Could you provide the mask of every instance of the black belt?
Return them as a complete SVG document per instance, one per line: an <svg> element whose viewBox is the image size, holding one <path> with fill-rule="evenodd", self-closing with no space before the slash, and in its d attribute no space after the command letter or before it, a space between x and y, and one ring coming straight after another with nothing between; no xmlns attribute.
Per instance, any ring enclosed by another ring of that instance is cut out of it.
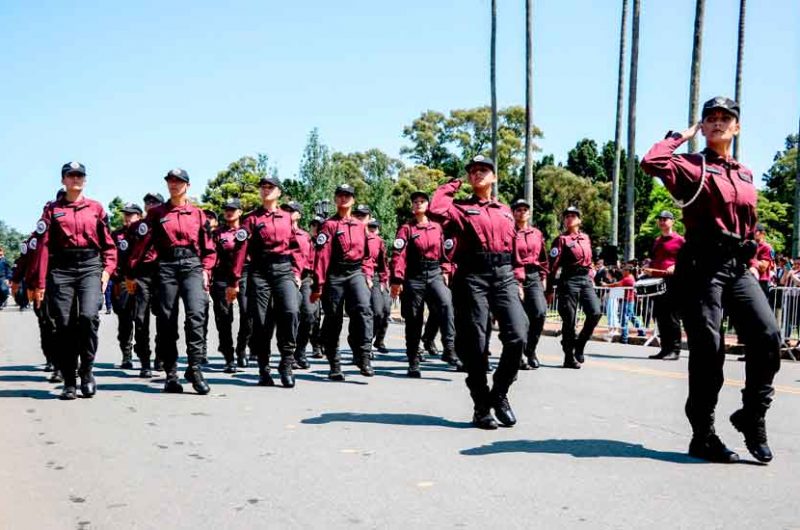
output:
<svg viewBox="0 0 800 530"><path fill-rule="evenodd" d="M527 273L537 273L541 271L541 267L539 265L531 264L527 264L524 266L526 274Z"/></svg>
<svg viewBox="0 0 800 530"><path fill-rule="evenodd" d="M97 249L85 248L62 248L53 253L53 259L67 259L72 260L89 259L94 258L99 256L99 252Z"/></svg>
<svg viewBox="0 0 800 530"><path fill-rule="evenodd" d="M199 257L196 251L193 247L185 247L179 246L177 247L171 247L162 251L160 249L159 254L160 256L166 259L183 259L195 257Z"/></svg>
<svg viewBox="0 0 800 530"><path fill-rule="evenodd" d="M708 256L725 257L735 257L745 261L751 259L756 255L757 243L752 240L745 240L737 234L722 230L718 232L713 233L694 231L687 233L686 242L687 249L691 249L694 253Z"/></svg>
<svg viewBox="0 0 800 530"><path fill-rule="evenodd" d="M290 255L275 253L263 253L258 255L254 259L257 263L262 264L269 264L286 263L291 262L292 258Z"/></svg>
<svg viewBox="0 0 800 530"><path fill-rule="evenodd" d="M586 275L589 273L589 267L579 266L568 266L562 268L561 277L570 277Z"/></svg>
<svg viewBox="0 0 800 530"><path fill-rule="evenodd" d="M409 270L427 271L439 269L441 268L441 262L438 260L414 260L409 262L408 267Z"/></svg>
<svg viewBox="0 0 800 530"><path fill-rule="evenodd" d="M361 270L362 264L361 259L356 261L339 261L331 263L331 271L336 274L349 273L355 272Z"/></svg>
<svg viewBox="0 0 800 530"><path fill-rule="evenodd" d="M512 257L511 253L486 253L480 252L475 255L475 260L487 267L494 267L506 265L510 265L512 262Z"/></svg>

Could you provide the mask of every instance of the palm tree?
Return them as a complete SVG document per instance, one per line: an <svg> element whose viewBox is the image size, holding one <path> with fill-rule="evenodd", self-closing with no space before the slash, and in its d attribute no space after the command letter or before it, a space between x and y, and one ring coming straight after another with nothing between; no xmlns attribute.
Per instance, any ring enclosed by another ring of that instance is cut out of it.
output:
<svg viewBox="0 0 800 530"><path fill-rule="evenodd" d="M533 44L532 40L533 22L533 0L526 0L526 106L525 159L524 192L525 199L531 204L533 204L533 144L532 140L533 134Z"/></svg>
<svg viewBox="0 0 800 530"><path fill-rule="evenodd" d="M735 87L735 99L741 106L741 94L742 76L743 58L745 31L746 0L740 0L739 24L738 35L737 57ZM740 158L740 135L734 138L733 152L734 156L738 161Z"/></svg>
<svg viewBox="0 0 800 530"><path fill-rule="evenodd" d="M497 0L492 0L491 5L491 30L490 59L491 108L491 120L492 136L491 134L492 150L491 156L495 166L495 173L497 173L497 124L498 120L497 107L496 84L496 44L497 22ZM493 195L497 196L497 182L493 186Z"/></svg>
<svg viewBox="0 0 800 530"><path fill-rule="evenodd" d="M696 6L692 58L690 80L690 88L689 127L698 121L698 114L701 66L702 58L702 41L705 0L696 0ZM689 140L689 152L696 152L697 148L697 140L693 138Z"/></svg>
<svg viewBox="0 0 800 530"><path fill-rule="evenodd" d="M639 42L639 24L641 0L634 0L632 16L632 33L631 62L629 88L627 160L628 164L626 175L626 224L625 260L633 259L634 255L635 227L634 223L635 205L635 185L636 167L635 144L636 110Z"/></svg>
<svg viewBox="0 0 800 530"><path fill-rule="evenodd" d="M622 120L623 116L625 64L628 0L622 0L622 8L619 51L618 72L617 103L616 109L615 146L614 162L612 176L612 202L610 244L616 248L619 243L619 191L621 148Z"/></svg>
<svg viewBox="0 0 800 530"><path fill-rule="evenodd" d="M798 141L796 149L796 175L795 186L793 230L792 252L792 256L797 256L800 251L800 123L799 121L798 134Z"/></svg>

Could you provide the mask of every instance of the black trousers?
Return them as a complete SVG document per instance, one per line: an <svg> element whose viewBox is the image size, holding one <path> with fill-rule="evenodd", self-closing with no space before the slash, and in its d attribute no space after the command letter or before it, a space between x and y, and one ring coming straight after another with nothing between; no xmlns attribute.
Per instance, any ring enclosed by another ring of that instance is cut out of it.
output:
<svg viewBox="0 0 800 530"><path fill-rule="evenodd" d="M742 391L743 407L748 414L762 417L771 404L774 391L772 384L774 376L780 366L781 335L765 295L755 278L747 270L747 265L731 253L711 246L686 243L679 253L675 277L679 289L680 305L689 347L689 394L685 409L695 435L703 436L714 432L714 412L724 380L723 369L725 353L724 336L720 331L724 311L729 315L745 346L745 386Z"/></svg>
<svg viewBox="0 0 800 530"><path fill-rule="evenodd" d="M382 288L379 279L379 275L375 274L373 278L373 285L371 291L371 306L373 314L373 331L375 344L383 344L388 328L391 310L391 298L388 290Z"/></svg>
<svg viewBox="0 0 800 530"><path fill-rule="evenodd" d="M530 324L527 340L525 354L530 356L536 353L537 346L542 333L545 321L547 309L547 305L542 285L540 276L538 272L531 272L526 274L526 278L523 284L523 305Z"/></svg>
<svg viewBox="0 0 800 530"><path fill-rule="evenodd" d="M519 295L518 285L510 265L501 265L479 272L459 271L454 278L452 289L455 318L455 342L456 352L467 370L466 382L476 409L485 409L491 405L491 395L487 379L488 358L484 352L489 330L490 314L496 318L499 328L499 337L503 347L498 365L493 375L493 392L499 395L506 394L517 375L528 332L528 322Z"/></svg>
<svg viewBox="0 0 800 530"><path fill-rule="evenodd" d="M318 341L320 322L320 302L311 303L310 298L312 282L310 275L302 280L299 294L300 298L300 320L297 337L297 343L295 353L295 358L300 359L305 355L306 346L311 342L312 347L320 345Z"/></svg>
<svg viewBox="0 0 800 530"><path fill-rule="evenodd" d="M34 306L34 312L37 318L40 335L40 343L42 351L46 361L54 365L59 370L56 345L56 326L49 309L48 297L45 297L38 307Z"/></svg>
<svg viewBox="0 0 800 530"><path fill-rule="evenodd" d="M433 342L440 330L441 326L440 320L438 315L436 312L436 307L430 304L427 304L428 310L428 318L426 319L423 331L422 338L423 343Z"/></svg>
<svg viewBox="0 0 800 530"><path fill-rule="evenodd" d="M133 345L135 314L135 297L129 294L123 285L120 285L118 289L116 285L112 289L112 307L117 317L117 338L124 360L130 360Z"/></svg>
<svg viewBox="0 0 800 530"><path fill-rule="evenodd" d="M341 272L333 271L329 274L322 298L322 305L324 313L321 330L321 340L324 352L330 362L339 359L338 348L338 343L343 323L344 311L349 316L348 339L354 358L358 361L371 353L373 334L373 320L370 291L367 285L363 272L358 269L353 271Z"/></svg>
<svg viewBox="0 0 800 530"><path fill-rule="evenodd" d="M248 289L248 308L253 322L251 350L257 354L259 369L263 372L269 372L269 362L270 352L269 343L271 336L270 324L274 322L277 335L277 344L281 359L281 368L291 367L295 352L300 315L300 308L298 290L290 262L270 263L260 263L254 262L250 265Z"/></svg>
<svg viewBox="0 0 800 530"><path fill-rule="evenodd" d="M437 313L434 321L439 323L442 335L443 349L454 352L455 333L453 305L450 289L445 285L441 270L437 269L423 272L406 278L401 296L401 312L405 322L406 353L410 361L417 357L423 330L424 307L426 302Z"/></svg>
<svg viewBox="0 0 800 530"><path fill-rule="evenodd" d="M179 310L178 303L179 299L183 301L185 316L184 326L188 364L190 368L199 366L204 349L203 325L208 309L208 296L203 286L203 267L198 257L188 257L169 261L163 260L159 262L156 348L156 355L162 360L166 374L175 374L178 356L177 341L179 337L178 324Z"/></svg>
<svg viewBox="0 0 800 530"><path fill-rule="evenodd" d="M233 303L228 303L226 298L227 282L223 281L213 281L211 289L215 322L219 338L219 350L222 354L226 362L233 362L235 353L243 355L251 334L251 319L247 311L247 275L243 274L239 281L239 291L237 295L237 302L239 309L239 327L237 335L236 345L234 346L233 334L234 308Z"/></svg>
<svg viewBox="0 0 800 530"><path fill-rule="evenodd" d="M80 358L80 376L84 377L91 374L97 350L99 321L98 311L103 297L101 286L102 265L99 257L96 253L91 257L63 256L51 256L51 264L46 289L48 300L48 308L55 323L54 344L58 346L56 350L57 366L62 372L66 386L75 386L75 372Z"/></svg>
<svg viewBox="0 0 800 530"><path fill-rule="evenodd" d="M149 367L151 355L150 338L150 320L151 313L158 304L153 302L156 300L157 271L148 271L148 273L135 280L136 286L136 290L134 296L134 306L133 310L134 324L134 350L143 367Z"/></svg>
<svg viewBox="0 0 800 530"><path fill-rule="evenodd" d="M666 353L679 352L681 348L681 329L677 290L674 277L665 278L666 292L653 298L654 306L654 315L658 327L661 353Z"/></svg>
<svg viewBox="0 0 800 530"><path fill-rule="evenodd" d="M590 339L595 328L602 316L600 303L588 274L579 274L560 278L557 289L558 301L558 311L562 321L562 348L566 356L573 356L576 347L581 349ZM579 303L585 313L585 319L582 329L576 338L576 314Z"/></svg>

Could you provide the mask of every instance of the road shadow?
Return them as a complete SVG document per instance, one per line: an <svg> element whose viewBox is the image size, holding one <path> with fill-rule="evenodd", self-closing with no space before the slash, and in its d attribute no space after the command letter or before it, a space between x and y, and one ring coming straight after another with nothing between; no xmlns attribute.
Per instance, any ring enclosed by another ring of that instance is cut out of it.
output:
<svg viewBox="0 0 800 530"><path fill-rule="evenodd" d="M33 389L2 389L0 392L0 398L25 398L39 400L48 400L57 399L58 395L49 391Z"/></svg>
<svg viewBox="0 0 800 530"><path fill-rule="evenodd" d="M43 371L43 365L12 365L10 366L0 366L0 372L38 372L47 373Z"/></svg>
<svg viewBox="0 0 800 530"><path fill-rule="evenodd" d="M7 382L46 382L49 377L49 373L42 372L38 375L0 375L0 381Z"/></svg>
<svg viewBox="0 0 800 530"><path fill-rule="evenodd" d="M646 356L615 355L611 354L585 353L586 358L611 359L624 359L635 360L654 361L658 360L650 359Z"/></svg>
<svg viewBox="0 0 800 530"><path fill-rule="evenodd" d="M408 380L412 380L408 376L405 371L402 373L395 373L387 370L381 367L381 369L375 370L375 375L380 376ZM428 370L427 367L421 371L422 375L421 379L432 381L451 382L453 380L445 378L427 375L426 376L426 372L433 371L437 370Z"/></svg>
<svg viewBox="0 0 800 530"><path fill-rule="evenodd" d="M459 429L473 428L470 422L455 422L442 417L420 414L380 413L363 413L337 412L335 413L324 413L317 417L302 419L301 423L314 425L334 423L367 423L404 426L422 426L443 427Z"/></svg>
<svg viewBox="0 0 800 530"><path fill-rule="evenodd" d="M98 381L97 386L98 392L110 392L123 391L144 393L151 394L158 394L162 393L162 389L153 387L143 383L138 384L130 383L105 383Z"/></svg>
<svg viewBox="0 0 800 530"><path fill-rule="evenodd" d="M631 458L650 459L679 464L703 464L708 462L691 457L687 454L683 453L653 450L638 444L615 440L599 439L548 439L544 440L527 440L497 441L490 444L460 451L461 455L478 456L506 453L527 453L560 454L570 455L576 458Z"/></svg>

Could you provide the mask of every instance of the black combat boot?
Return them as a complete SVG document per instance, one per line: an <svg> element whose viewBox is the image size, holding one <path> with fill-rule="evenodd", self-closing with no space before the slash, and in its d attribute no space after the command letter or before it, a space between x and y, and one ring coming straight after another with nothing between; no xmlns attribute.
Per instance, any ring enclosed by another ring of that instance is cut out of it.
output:
<svg viewBox="0 0 800 530"><path fill-rule="evenodd" d="M452 348L446 347L443 353L442 357L442 361L453 367L458 371L465 371L462 363L458 358L455 352Z"/></svg>
<svg viewBox="0 0 800 530"><path fill-rule="evenodd" d="M295 378L293 374L292 366L293 362L293 356L286 356L281 359L278 370L280 375L281 383L285 388L293 388L295 385Z"/></svg>
<svg viewBox="0 0 800 530"><path fill-rule="evenodd" d="M411 354L409 357L409 367L406 375L410 378L421 378L421 375L419 359L417 355Z"/></svg>
<svg viewBox="0 0 800 530"><path fill-rule="evenodd" d="M494 392L492 394L491 403L498 421L506 427L511 427L516 424L517 420L507 398L507 394L503 394Z"/></svg>
<svg viewBox="0 0 800 530"><path fill-rule="evenodd" d="M189 367L184 374L185 379L192 384L193 388L197 394L204 395L208 394L210 391L210 387L207 382L206 382L202 372L198 366L193 367Z"/></svg>
<svg viewBox="0 0 800 530"><path fill-rule="evenodd" d="M371 363L371 359L369 354L362 356L359 365L360 374L366 377L370 377L374 376L374 370Z"/></svg>
<svg viewBox="0 0 800 530"><path fill-rule="evenodd" d="M96 393L96 381L90 369L85 374L81 375L81 380L80 389L82 394L84 398L92 398Z"/></svg>
<svg viewBox="0 0 800 530"><path fill-rule="evenodd" d="M734 463L739 461L739 456L733 451L726 447L716 434L709 434L705 435L694 435L690 443L688 452L690 456L716 463Z"/></svg>
<svg viewBox="0 0 800 530"><path fill-rule="evenodd" d="M735 412L730 416L730 420L734 427L744 435L746 446L754 458L763 463L769 463L773 458L773 454L767 442L767 436L764 416L752 415L747 413L743 408Z"/></svg>
<svg viewBox="0 0 800 530"><path fill-rule="evenodd" d="M475 406L472 422L472 424L479 429L490 430L494 430L498 428L498 425L491 413L490 407L479 407Z"/></svg>
<svg viewBox="0 0 800 530"><path fill-rule="evenodd" d="M176 371L175 367L167 371L167 374L164 387L162 392L169 393L183 393L183 388L179 381Z"/></svg>
<svg viewBox="0 0 800 530"><path fill-rule="evenodd" d="M337 353L329 358L330 371L329 372L328 378L333 381L344 381L345 377L341 369L341 363L340 358L337 351Z"/></svg>

